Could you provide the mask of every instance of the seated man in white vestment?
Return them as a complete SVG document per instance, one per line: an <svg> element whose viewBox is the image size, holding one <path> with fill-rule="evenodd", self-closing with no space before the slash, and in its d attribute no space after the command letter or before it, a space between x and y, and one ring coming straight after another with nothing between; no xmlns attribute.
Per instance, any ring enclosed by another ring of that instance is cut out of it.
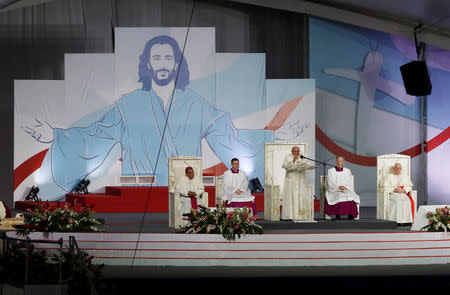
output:
<svg viewBox="0 0 450 295"><path fill-rule="evenodd" d="M358 217L358 205L360 202L360 197L354 192L353 183L353 177L350 170L344 167L344 156L337 156L336 161L336 167L329 169L328 174L327 189L325 194L324 207L324 211L326 218L330 218L332 214L335 215L336 219L340 219L342 215L348 215L349 220Z"/></svg>
<svg viewBox="0 0 450 295"><path fill-rule="evenodd" d="M311 197L309 196L307 187L306 172L307 166L305 160L300 158L300 150L298 146L294 146L291 151L291 154L287 155L284 159L282 167L286 170L282 201L282 213L281 220L312 220L315 218L311 214L312 210L311 209L312 201L307 199Z"/></svg>
<svg viewBox="0 0 450 295"><path fill-rule="evenodd" d="M231 160L231 169L224 172L223 177L222 193L221 195L222 201L226 202L226 207L247 207L252 209L253 215L257 215L255 202L254 201L254 196L251 195L249 187L249 180L245 173L241 170L239 170L239 161L236 157Z"/></svg>
<svg viewBox="0 0 450 295"><path fill-rule="evenodd" d="M204 191L204 187L203 182L200 178L195 176L194 171L192 167L187 167L185 170L185 175L181 177L178 181L175 186L175 191L180 194L180 205L181 215L184 214L189 213L191 209L198 209L197 200L199 198L201 198ZM183 217L182 220L186 220Z"/></svg>
<svg viewBox="0 0 450 295"><path fill-rule="evenodd" d="M410 193L412 189L413 185L410 179L407 175L401 173L402 167L400 163L396 163L394 166L394 173L390 173L384 178L381 186L381 190L388 192L396 193L394 198L390 199L390 202L386 209L387 211L387 218L390 220L406 220L406 223L412 223L414 220L415 204L413 199ZM398 212L397 207L400 206L408 210L401 210L402 218L398 219L397 212Z"/></svg>

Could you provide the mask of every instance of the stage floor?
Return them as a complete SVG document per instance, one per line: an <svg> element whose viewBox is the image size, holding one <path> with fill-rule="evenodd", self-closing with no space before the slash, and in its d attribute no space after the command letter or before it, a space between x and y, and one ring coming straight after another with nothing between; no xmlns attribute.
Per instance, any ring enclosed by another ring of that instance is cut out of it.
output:
<svg viewBox="0 0 450 295"><path fill-rule="evenodd" d="M267 221L263 219L263 212L258 215L262 218L256 222L263 227L264 233L300 233L343 232L401 232L410 231L410 226L397 226L396 222L375 219L376 211L376 207L362 207L361 212L362 218L359 220L354 220L350 221L345 219L337 221L331 220L319 220L315 223L297 223L286 221ZM138 232L149 233L173 233L177 231L168 227L168 213L133 213L96 213L97 218L102 218L106 221L105 228L106 232L123 233L134 233ZM141 222L143 222L142 229L140 229ZM316 218L319 216L316 211Z"/></svg>

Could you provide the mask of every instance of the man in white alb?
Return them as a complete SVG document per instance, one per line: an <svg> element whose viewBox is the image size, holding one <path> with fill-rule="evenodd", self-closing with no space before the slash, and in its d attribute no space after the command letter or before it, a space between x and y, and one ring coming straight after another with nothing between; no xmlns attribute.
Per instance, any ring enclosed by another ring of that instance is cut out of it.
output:
<svg viewBox="0 0 450 295"><path fill-rule="evenodd" d="M402 167L400 163L396 163L394 166L394 172L387 175L383 180L381 187L382 191L394 193L390 199L387 208L387 219L396 221L399 220L405 221L401 223L412 223L414 220L415 204L410 192L411 192L413 185L410 179L407 175L401 173L402 171ZM399 207L405 210L397 210L398 206ZM403 216L398 216L399 213Z"/></svg>
<svg viewBox="0 0 450 295"><path fill-rule="evenodd" d="M180 193L180 207L181 215L185 214L190 212L191 208L196 209L198 208L197 201L200 197L201 198L204 191L204 186L202 180L198 177L195 176L194 171L192 167L187 167L185 170L185 175L180 178L176 184L175 189L176 192ZM184 220L182 217L183 222L184 224Z"/></svg>
<svg viewBox="0 0 450 295"><path fill-rule="evenodd" d="M306 169L310 168L308 167L305 160L300 158L300 150L298 146L294 146L291 150L291 153L285 157L282 167L286 170L282 200L282 209L281 220L313 220L313 200L308 193L306 175Z"/></svg>
<svg viewBox="0 0 450 295"><path fill-rule="evenodd" d="M231 160L231 169L224 172L223 176L223 180L222 193L221 195L222 201L226 202L227 207L247 207L252 209L253 216L257 214L256 210L256 206L254 201L255 197L251 195L249 187L249 180L245 173L241 170L239 170L239 161L236 157Z"/></svg>
<svg viewBox="0 0 450 295"><path fill-rule="evenodd" d="M360 204L360 197L354 192L353 183L353 177L350 170L344 167L344 156L336 156L336 167L332 168L328 170L328 180L324 203L324 212L327 219L331 218L331 215L335 215L336 219L340 219L342 215L348 215L349 220L357 218L359 213L357 204Z"/></svg>

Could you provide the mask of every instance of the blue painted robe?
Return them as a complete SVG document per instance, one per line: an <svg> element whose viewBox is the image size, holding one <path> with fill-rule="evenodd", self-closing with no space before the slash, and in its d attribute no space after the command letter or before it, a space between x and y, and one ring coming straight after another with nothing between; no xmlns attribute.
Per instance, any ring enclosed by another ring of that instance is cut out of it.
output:
<svg viewBox="0 0 450 295"><path fill-rule="evenodd" d="M87 127L77 127L66 129L54 128L54 141L51 151L53 176L58 185L67 191L71 191L81 180L100 167L116 143L121 145L123 175L156 175L158 185L166 186L168 182L168 158L181 155L202 156L201 139L205 138L212 150L227 165L233 157L240 158L241 168L247 167L249 176L264 179L264 142L272 142L274 137L273 131L267 130L237 130L233 125L229 114L215 108L193 91L186 88L185 92L177 89L174 95L169 117L168 124L160 154L157 161L158 150L161 142L166 116L161 99L152 91L137 90L125 95L115 102L115 106L98 121Z"/></svg>

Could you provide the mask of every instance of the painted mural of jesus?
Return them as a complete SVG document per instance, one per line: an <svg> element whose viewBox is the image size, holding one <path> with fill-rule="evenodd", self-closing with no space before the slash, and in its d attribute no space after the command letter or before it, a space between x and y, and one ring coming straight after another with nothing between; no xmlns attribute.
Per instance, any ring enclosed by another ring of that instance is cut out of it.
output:
<svg viewBox="0 0 450 295"><path fill-rule="evenodd" d="M86 127L76 127L65 129L55 128L48 123L39 121L36 127L24 127L25 131L41 143L52 143L51 152L52 174L57 184L65 190L70 191L83 179L100 167L116 144L120 144L122 157L122 175L156 175L158 185L167 186L168 158L180 155L202 156L201 139L205 139L213 151L223 163L228 163L233 156L238 155L244 161L263 162L263 142L273 142L274 130L239 130L234 127L229 114L217 109L189 88L189 67L176 40L169 36L162 35L153 38L147 42L141 55L138 73L142 88L124 95L114 103L114 107L97 121ZM162 146L157 166L155 171L160 141L162 140ZM167 115L169 121L163 138L163 131ZM247 171L250 175L256 171Z"/></svg>

